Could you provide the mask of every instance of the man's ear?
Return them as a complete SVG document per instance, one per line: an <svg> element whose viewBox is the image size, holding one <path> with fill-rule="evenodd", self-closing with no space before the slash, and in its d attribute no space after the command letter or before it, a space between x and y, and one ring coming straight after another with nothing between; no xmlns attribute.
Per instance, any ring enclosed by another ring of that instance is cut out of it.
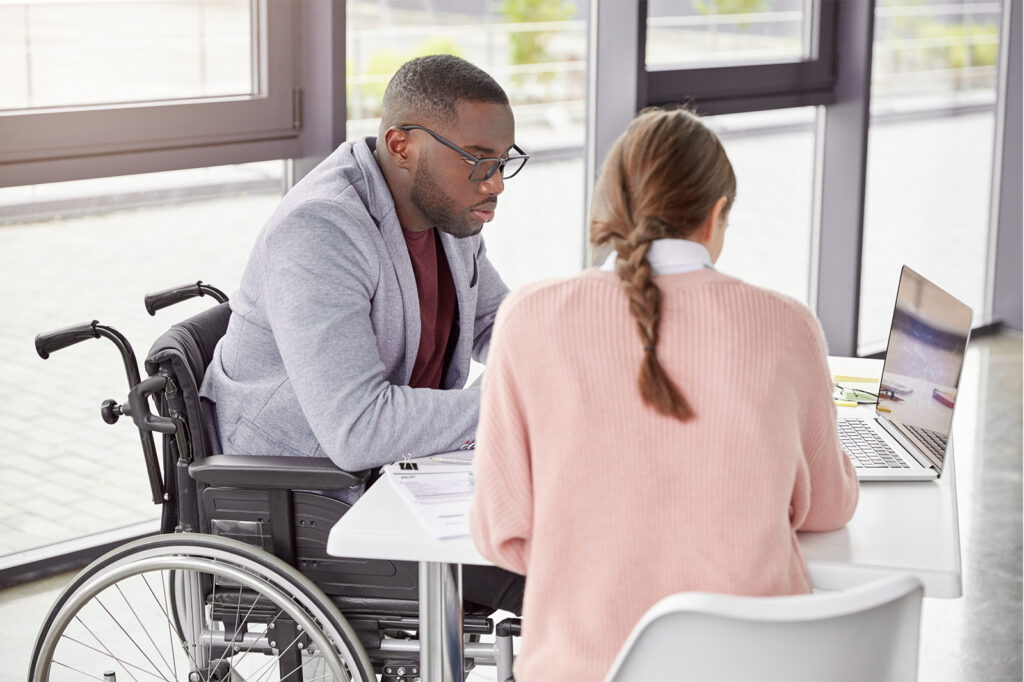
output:
<svg viewBox="0 0 1024 682"><path fill-rule="evenodd" d="M385 132L384 147L393 164L405 170L412 170L416 165L418 150L414 140L407 132L395 127L391 127Z"/></svg>

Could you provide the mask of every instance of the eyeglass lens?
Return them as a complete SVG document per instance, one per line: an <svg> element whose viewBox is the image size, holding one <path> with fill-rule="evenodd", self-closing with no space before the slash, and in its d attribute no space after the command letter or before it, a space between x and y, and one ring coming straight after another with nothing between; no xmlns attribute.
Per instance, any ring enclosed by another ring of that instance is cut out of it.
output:
<svg viewBox="0 0 1024 682"><path fill-rule="evenodd" d="M500 166L502 179L508 179L515 175L522 167L526 161L525 157L512 156L506 160L488 159L482 161L478 163L471 174L470 179L474 181L483 181L493 176L497 171Z"/></svg>

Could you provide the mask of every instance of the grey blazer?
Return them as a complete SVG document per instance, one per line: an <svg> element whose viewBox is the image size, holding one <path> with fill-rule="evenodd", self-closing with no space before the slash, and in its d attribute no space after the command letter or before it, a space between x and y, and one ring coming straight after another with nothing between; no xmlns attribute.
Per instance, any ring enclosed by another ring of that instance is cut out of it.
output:
<svg viewBox="0 0 1024 682"><path fill-rule="evenodd" d="M481 235L461 239L440 235L458 297L456 325L458 336L441 391L408 387L419 344L420 316L415 277L391 195L373 155L374 137L344 143L288 192L258 237L237 292L231 298L232 313L226 335L217 346L201 392L214 402L223 452L266 455L327 456L344 470L357 471L397 460L405 453L420 456L447 451L474 437L480 405L480 386L464 388L471 358L485 361L496 311L508 290L487 258Z"/></svg>

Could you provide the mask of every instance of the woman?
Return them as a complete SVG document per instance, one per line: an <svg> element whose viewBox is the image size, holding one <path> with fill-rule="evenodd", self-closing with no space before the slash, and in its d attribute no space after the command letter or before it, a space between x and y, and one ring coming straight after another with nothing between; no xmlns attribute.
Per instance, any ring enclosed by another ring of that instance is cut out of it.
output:
<svg viewBox="0 0 1024 682"><path fill-rule="evenodd" d="M857 478L839 443L825 340L812 311L786 296L745 284L712 268L721 251L736 184L731 165L717 137L692 113L658 110L641 113L612 148L594 193L590 241L614 249L605 265L572 278L530 285L509 297L500 310L484 383L471 522L477 548L496 564L526 576L522 649L515 668L517 680L602 680L635 622L658 599L679 591L708 591L752 595L806 594L812 588L796 537L797 530L829 530L843 526L852 516L858 496Z"/></svg>

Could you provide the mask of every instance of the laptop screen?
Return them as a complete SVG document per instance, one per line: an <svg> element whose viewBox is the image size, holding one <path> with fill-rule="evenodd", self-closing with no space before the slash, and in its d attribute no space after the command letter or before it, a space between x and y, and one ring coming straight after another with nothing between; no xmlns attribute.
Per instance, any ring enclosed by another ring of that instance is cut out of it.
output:
<svg viewBox="0 0 1024 682"><path fill-rule="evenodd" d="M972 312L969 307L905 265L900 278L881 381L877 409L878 416L890 422L904 436L940 471L946 452L965 352L971 328Z"/></svg>

